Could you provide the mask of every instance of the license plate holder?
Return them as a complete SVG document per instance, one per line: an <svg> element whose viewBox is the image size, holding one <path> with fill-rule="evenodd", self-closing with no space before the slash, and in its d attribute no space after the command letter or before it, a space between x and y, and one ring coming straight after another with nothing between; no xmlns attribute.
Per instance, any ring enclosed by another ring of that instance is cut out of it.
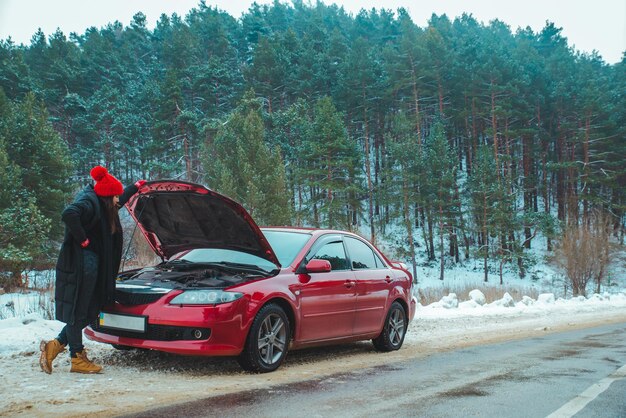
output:
<svg viewBox="0 0 626 418"><path fill-rule="evenodd" d="M99 326L103 328L144 333L146 333L148 317L139 315L117 314L106 312L101 312L99 316Z"/></svg>

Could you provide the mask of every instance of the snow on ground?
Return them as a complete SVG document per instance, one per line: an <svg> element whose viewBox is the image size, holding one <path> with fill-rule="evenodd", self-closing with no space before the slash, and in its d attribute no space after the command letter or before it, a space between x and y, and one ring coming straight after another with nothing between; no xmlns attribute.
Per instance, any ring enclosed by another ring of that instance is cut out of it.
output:
<svg viewBox="0 0 626 418"><path fill-rule="evenodd" d="M349 373L387 362L408 361L435 353L467 346L527 337L612 322L626 322L626 256L622 255L611 267L607 282L602 285L602 294L572 298L563 276L540 257L523 280L507 266L504 271L504 284L500 286L497 271L490 265L489 283L483 283L484 274L481 263L446 264L445 281L439 281L439 264L418 260L416 298L422 300L423 292L437 302L419 305L415 317L409 327L403 348L396 352L382 354L375 352L370 341L290 352L285 363L278 371L267 375L251 375L243 372L233 359L178 356L154 351L118 351L108 345L84 340L90 357L104 366L104 374L87 376L68 373L70 366L69 356L63 352L55 362L52 376L41 372L38 362L40 341L54 338L64 325L53 319L52 286L54 272L29 272L30 287L41 289L0 295L0 382L0 416L106 416L135 412L148 400L154 407L183 401L324 377L332 378L333 373Z"/></svg>
<svg viewBox="0 0 626 418"><path fill-rule="evenodd" d="M626 321L626 292L563 300L551 294L541 294L536 300L528 297L516 302L506 295L498 301L486 304L479 290L464 300L451 293L438 302L425 306L418 305L417 313L408 330L403 348L396 352L382 354L375 352L369 342L297 351L290 353L285 364L276 372L266 375L252 375L242 372L232 359L187 357L149 351L118 351L107 345L85 340L89 356L106 367L103 374L86 376L68 373L70 365L67 354L61 354L55 362L52 376L41 372L38 364L40 340L55 337L64 324L57 321L44 319L40 313L30 311L40 298L39 294L9 294L0 296L0 304L13 303L14 316L0 321L0 381L6 382L0 386L0 416L106 416L135 411L148 400L154 406L282 384L359 370L389 361L407 361L444 350L451 350L473 344L480 344L603 323L610 321ZM17 306L26 310L19 313Z"/></svg>
<svg viewBox="0 0 626 418"><path fill-rule="evenodd" d="M502 299L487 304L481 290L475 289L468 300L460 301L456 293L450 293L439 301L425 306L419 304L412 326L434 319L469 317L504 318L557 314L575 316L581 313L595 313L602 314L609 310L626 310L626 292L612 294L606 293L602 295L594 294L587 298L582 296L570 299L556 298L553 293L540 294L536 300L527 296L517 302L506 292ZM42 303L42 294L37 292L0 295L0 307L6 312L13 312L16 316L0 320L0 357L9 357L23 352L37 351L39 342L43 339L50 339L56 336L63 326L61 322L54 320L45 320L37 309ZM97 351L108 350L108 345L93 342L89 345ZM410 342L414 335L408 332L406 342Z"/></svg>

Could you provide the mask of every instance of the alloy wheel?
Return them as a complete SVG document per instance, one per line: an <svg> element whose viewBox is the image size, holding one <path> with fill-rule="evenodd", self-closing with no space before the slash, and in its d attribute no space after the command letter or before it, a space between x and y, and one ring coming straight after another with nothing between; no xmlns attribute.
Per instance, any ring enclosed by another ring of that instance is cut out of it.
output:
<svg viewBox="0 0 626 418"><path fill-rule="evenodd" d="M406 326L405 325L405 319L403 310L400 308L394 310L390 316L389 321L389 338L391 343L395 346L399 345L402 341L404 334Z"/></svg>
<svg viewBox="0 0 626 418"><path fill-rule="evenodd" d="M287 334L286 324L280 316L276 314L269 314L263 321L259 329L258 336L258 347L259 357L268 365L272 365L280 360L286 348Z"/></svg>

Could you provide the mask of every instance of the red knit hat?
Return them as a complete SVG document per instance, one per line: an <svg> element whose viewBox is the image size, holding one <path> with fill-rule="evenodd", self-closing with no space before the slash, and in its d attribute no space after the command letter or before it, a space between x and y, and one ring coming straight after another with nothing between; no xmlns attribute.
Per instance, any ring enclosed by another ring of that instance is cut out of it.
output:
<svg viewBox="0 0 626 418"><path fill-rule="evenodd" d="M90 172L91 176L96 182L94 187L95 193L99 196L104 197L117 196L123 194L123 185L119 180L112 175L108 173L107 169L101 166L94 166Z"/></svg>

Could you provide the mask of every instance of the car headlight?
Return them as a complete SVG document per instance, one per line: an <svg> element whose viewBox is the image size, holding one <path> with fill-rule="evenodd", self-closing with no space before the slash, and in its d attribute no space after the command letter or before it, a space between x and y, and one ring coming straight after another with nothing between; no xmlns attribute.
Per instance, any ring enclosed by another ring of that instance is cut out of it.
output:
<svg viewBox="0 0 626 418"><path fill-rule="evenodd" d="M176 305L178 304L183 305L210 305L221 304L235 301L243 296L243 293L234 292L230 292L219 290L187 290L173 298L169 303Z"/></svg>

